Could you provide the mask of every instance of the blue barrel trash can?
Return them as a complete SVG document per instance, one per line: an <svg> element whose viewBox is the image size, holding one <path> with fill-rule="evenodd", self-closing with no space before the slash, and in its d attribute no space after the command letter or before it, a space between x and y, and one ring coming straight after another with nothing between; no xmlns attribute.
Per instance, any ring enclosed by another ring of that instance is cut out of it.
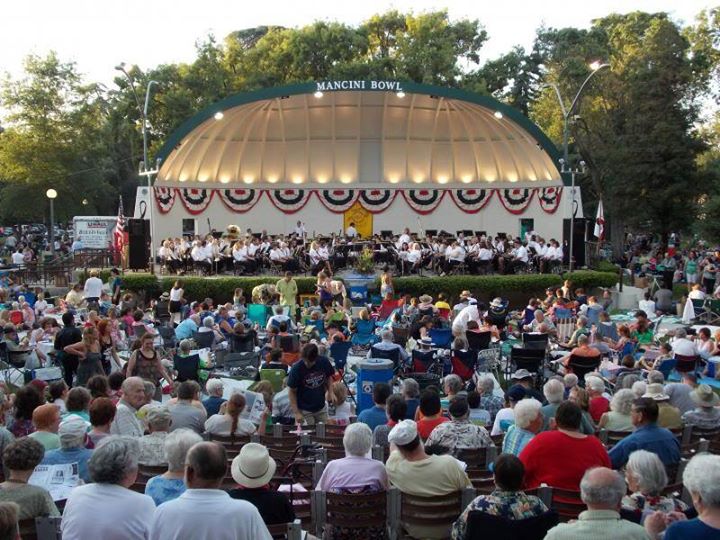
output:
<svg viewBox="0 0 720 540"><path fill-rule="evenodd" d="M371 358L362 360L359 364L358 370L358 374L356 379L357 413L374 406L373 399L373 395L374 385L379 382L383 382L388 384L392 384L394 363L388 359Z"/></svg>

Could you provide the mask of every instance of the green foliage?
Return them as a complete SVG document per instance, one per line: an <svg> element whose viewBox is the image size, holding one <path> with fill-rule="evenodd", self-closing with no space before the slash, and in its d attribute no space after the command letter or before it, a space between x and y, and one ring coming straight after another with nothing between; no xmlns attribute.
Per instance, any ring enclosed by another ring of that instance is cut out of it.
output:
<svg viewBox="0 0 720 540"><path fill-rule="evenodd" d="M594 287L613 287L618 281L618 271L610 272L587 270L582 270L569 273L563 274L563 279L570 281L573 288L584 288L586 291Z"/></svg>
<svg viewBox="0 0 720 540"><path fill-rule="evenodd" d="M593 269L600 272L609 272L618 273L618 266L610 261L604 260L598 260Z"/></svg>
<svg viewBox="0 0 720 540"><path fill-rule="evenodd" d="M373 251L366 247L360 254L357 260L355 267L357 271L361 274L373 274L375 265Z"/></svg>
<svg viewBox="0 0 720 540"><path fill-rule="evenodd" d="M559 275L544 274L540 275L506 276L457 276L435 277L403 277L393 279L397 293L418 296L425 294L436 296L438 292L444 292L456 298L463 290L469 290L474 294L486 297L499 296L511 292L522 292L530 294L537 294L542 292L548 287L559 286L563 284Z"/></svg>

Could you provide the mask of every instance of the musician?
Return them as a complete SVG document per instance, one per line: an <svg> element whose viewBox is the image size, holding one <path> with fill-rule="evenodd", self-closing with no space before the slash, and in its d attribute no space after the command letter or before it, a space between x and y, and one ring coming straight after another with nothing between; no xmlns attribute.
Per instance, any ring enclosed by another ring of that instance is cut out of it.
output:
<svg viewBox="0 0 720 540"><path fill-rule="evenodd" d="M174 248L173 242L169 239L166 239L162 244L158 251L158 256L160 257L161 263L165 265L170 272L176 272L180 269L181 263Z"/></svg>
<svg viewBox="0 0 720 540"><path fill-rule="evenodd" d="M557 240L551 238L550 244L541 260L540 269L541 272L545 272L554 267L562 264L563 256L563 250Z"/></svg>
<svg viewBox="0 0 720 540"><path fill-rule="evenodd" d="M446 259L443 272L441 275L445 275L449 273L458 266L462 265L466 257L466 253L462 246L461 247L457 241L453 241L451 245L445 250L445 259Z"/></svg>
<svg viewBox="0 0 720 540"><path fill-rule="evenodd" d="M345 236L350 239L355 239L358 235L354 222L351 222L345 231Z"/></svg>
<svg viewBox="0 0 720 540"><path fill-rule="evenodd" d="M529 258L529 254L527 248L522 243L519 238L516 238L513 243L513 248L509 254L500 259L502 273L513 273L519 268L528 264Z"/></svg>
<svg viewBox="0 0 720 540"><path fill-rule="evenodd" d="M299 240L300 242L304 242L307 236L307 231L304 225L301 221L298 220L294 229L293 228L293 232Z"/></svg>
<svg viewBox="0 0 720 540"><path fill-rule="evenodd" d="M319 246L317 251L321 261L323 261L324 265L327 269L329 275L332 275L332 267L330 263L331 259L330 249L327 245L326 239L320 239Z"/></svg>
<svg viewBox="0 0 720 540"><path fill-rule="evenodd" d="M414 272L418 272L421 266L422 260L422 252L419 243L416 242L411 244L411 246L407 253L406 259L406 263L408 267L410 273Z"/></svg>
<svg viewBox="0 0 720 540"><path fill-rule="evenodd" d="M343 237L337 236L333 233L331 243L329 248L329 252L331 267L337 269L345 266L346 262L346 258L347 246Z"/></svg>
<svg viewBox="0 0 720 540"><path fill-rule="evenodd" d="M399 237L396 244L396 247L400 250L403 244L409 244L412 240L410 233L409 228L406 227L403 232Z"/></svg>
<svg viewBox="0 0 720 540"><path fill-rule="evenodd" d="M280 266L284 270L289 271L293 270L289 266L296 266L292 260L288 257L286 252L284 243L273 242L271 249L269 253L269 259L274 263Z"/></svg>
<svg viewBox="0 0 720 540"><path fill-rule="evenodd" d="M200 240L196 240L191 250L191 257L195 265L199 266L204 273L209 273L212 263L211 255L206 248L205 242Z"/></svg>

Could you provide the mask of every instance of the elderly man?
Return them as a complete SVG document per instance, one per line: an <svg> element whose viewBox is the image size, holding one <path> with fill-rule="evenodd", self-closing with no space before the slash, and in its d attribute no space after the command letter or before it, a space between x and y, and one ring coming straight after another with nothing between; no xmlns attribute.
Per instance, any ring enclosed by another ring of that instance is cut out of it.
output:
<svg viewBox="0 0 720 540"><path fill-rule="evenodd" d="M186 491L176 499L167 502L157 508L151 525L149 539L156 540L204 539L225 540L271 540L271 537L256 507L247 501L232 499L228 493L220 489L228 467L226 451L223 446L210 442L201 442L193 446L187 454L185 472Z"/></svg>
<svg viewBox="0 0 720 540"><path fill-rule="evenodd" d="M585 381L589 399L589 411L593 421L597 424L604 413L610 410L610 401L603 395L605 391L605 386L603 380L595 376L588 376Z"/></svg>
<svg viewBox="0 0 720 540"><path fill-rule="evenodd" d="M658 406L658 426L669 429L682 429L682 420L681 415L678 409L669 404L669 396L665 394L663 385L660 383L652 383L647 385L645 394L641 397L654 399Z"/></svg>
<svg viewBox="0 0 720 540"><path fill-rule="evenodd" d="M175 336L177 341L179 342L183 340L192 338L194 333L198 331L201 323L200 314L194 313L180 323L175 329Z"/></svg>
<svg viewBox="0 0 720 540"><path fill-rule="evenodd" d="M88 466L92 483L74 488L71 492L64 510L61 526L63 538L67 540L81 540L91 538L119 540L134 540L147 538L149 525L152 521L155 505L150 497L128 489L137 480L139 447L137 440L131 438L110 436L102 440L90 459Z"/></svg>
<svg viewBox="0 0 720 540"><path fill-rule="evenodd" d="M668 430L657 425L659 410L655 400L643 397L635 400L631 410L631 420L636 429L633 433L619 441L609 452L613 468L618 469L627 463L629 456L633 451L641 449L647 450L656 454L666 466L676 465L680 460L680 445L678 439Z"/></svg>
<svg viewBox="0 0 720 540"><path fill-rule="evenodd" d="M525 331L534 332L556 334L557 330L554 324L550 318L545 316L544 312L539 309L534 311L532 322L524 327Z"/></svg>
<svg viewBox="0 0 720 540"><path fill-rule="evenodd" d="M426 445L438 445L449 449L453 455L459 455L462 450L473 450L490 447L494 444L487 431L484 427L469 422L469 406L465 397L457 397L451 401L448 408L451 420L450 422L443 422L434 428L427 440Z"/></svg>
<svg viewBox="0 0 720 540"><path fill-rule="evenodd" d="M370 408L365 409L358 414L357 421L368 425L371 431L377 427L386 424L387 420L386 407L386 403L389 396L392 395L392 389L388 383L376 382L373 386L373 400L374 406Z"/></svg>
<svg viewBox="0 0 720 540"><path fill-rule="evenodd" d="M577 340L577 347L573 348L568 355L564 356L561 360L561 362L566 368L572 356L581 357L601 357L601 351L595 347L590 345L589 338L587 335L580 335Z"/></svg>
<svg viewBox="0 0 720 540"><path fill-rule="evenodd" d="M596 467L588 470L584 475L580 484L581 497L588 509L580 514L577 522L561 524L550 530L544 540L565 540L585 538L615 540L647 540L647 535L643 527L620 518L619 510L621 501L627 490L623 477L618 473L610 469L602 467Z"/></svg>
<svg viewBox="0 0 720 540"><path fill-rule="evenodd" d="M560 404L564 401L565 395L565 385L559 380L554 378L547 381L543 387L543 394L547 402L541 409L544 418L543 427L543 431L546 431L550 429L550 420L555 417L555 414Z"/></svg>
<svg viewBox="0 0 720 540"><path fill-rule="evenodd" d="M285 315L285 306L279 304L274 307L274 315L268 319L266 326L266 330L268 331L274 326L278 328L281 323L285 323L287 327L293 330L296 328L291 318L287 315Z"/></svg>
<svg viewBox="0 0 720 540"><path fill-rule="evenodd" d="M645 519L645 529L653 540L701 540L720 538L720 456L704 454L700 454L692 458L683 472L683 485L690 494L694 507L698 514L697 518L685 521L681 515L673 514L668 515L661 512L656 512ZM663 538L661 533L668 527Z"/></svg>
<svg viewBox="0 0 720 540"><path fill-rule="evenodd" d="M203 433L205 430L204 426L207 419L207 414L204 408L193 404L199 401L200 385L195 381L189 380L181 383L178 388L177 393L177 402L169 406L172 421L171 430L185 428L190 429L199 434Z"/></svg>
<svg viewBox="0 0 720 540"><path fill-rule="evenodd" d="M672 347L673 354L676 355L691 357L692 356L701 356L706 359L710 354L700 350L696 342L687 338L687 331L683 328L679 328L675 331L675 335L670 343Z"/></svg>
<svg viewBox="0 0 720 540"><path fill-rule="evenodd" d="M468 298L468 305L460 310L456 317L452 320L452 331L453 335L458 336L463 335L467 329L467 325L469 321L480 321L480 316L477 304L477 300L473 298Z"/></svg>
<svg viewBox="0 0 720 540"><path fill-rule="evenodd" d="M228 400L222 397L224 392L224 385L221 379L217 378L210 378L206 384L206 390L209 397L203 400L202 403L206 411L208 417L219 413L220 406Z"/></svg>
<svg viewBox="0 0 720 540"><path fill-rule="evenodd" d="M477 390L481 395L480 404L480 408L489 411L491 418L491 422L494 422L497 414L505 405L503 397L494 394L495 380L492 376L488 374L478 376L476 384Z"/></svg>
<svg viewBox="0 0 720 540"><path fill-rule="evenodd" d="M117 405L116 415L111 427L111 435L124 435L134 437L142 437L144 433L144 429L140 421L137 417L138 409L145 404L145 398L144 382L142 378L138 377L130 377L123 381L122 388L123 395Z"/></svg>
<svg viewBox="0 0 720 540"><path fill-rule="evenodd" d="M58 433L60 441L60 448L53 450L47 451L41 464L48 465L76 463L78 464L79 477L85 482L89 482L90 478L88 470L88 461L92 454L92 450L89 450L84 447L87 426L86 422L79 417L71 415L63 422L60 425Z"/></svg>
<svg viewBox="0 0 720 540"><path fill-rule="evenodd" d="M711 430L720 428L720 409L717 408L720 403L720 398L708 384L701 384L689 394L691 398L698 408L687 412L682 416L682 420L685 425L691 425L706 430Z"/></svg>
<svg viewBox="0 0 720 540"><path fill-rule="evenodd" d="M415 421L405 420L393 427L388 437L391 447L391 453L386 464L386 468L390 482L402 492L411 495L426 497L437 497L450 494L471 486L469 479L451 455L426 455ZM446 538L449 532L447 527L416 527L408 526L407 529L411 536L419 538Z"/></svg>
<svg viewBox="0 0 720 540"><path fill-rule="evenodd" d="M517 369L511 377L513 384L510 388L516 387L520 387L525 391L526 396L534 398L542 403L544 399L543 395L533 386L534 379L534 375L525 369Z"/></svg>
<svg viewBox="0 0 720 540"><path fill-rule="evenodd" d="M514 424L509 427L503 441L502 453L518 456L525 447L536 434L542 429L544 422L544 417L542 413L542 403L533 398L520 400L516 405L514 409Z"/></svg>
<svg viewBox="0 0 720 540"><path fill-rule="evenodd" d="M678 408L681 414L691 411L695 408L695 403L691 397L691 392L698 387L697 377L697 373L693 371L680 373L681 382L677 383L670 383L665 386L665 392L669 397L669 403L674 407Z"/></svg>
<svg viewBox="0 0 720 540"><path fill-rule="evenodd" d="M159 466L167 463L164 449L166 440L171 423L171 415L166 407L152 407L147 412L145 418L148 428L149 433L140 438L140 450L139 463L143 465L154 466Z"/></svg>
<svg viewBox="0 0 720 540"><path fill-rule="evenodd" d="M391 329L384 329L381 334L381 341L373 345L368 351L367 358L372 358L375 350L390 353L396 350L398 351L399 360L401 364L408 360L409 355L405 348L393 341L394 337Z"/></svg>

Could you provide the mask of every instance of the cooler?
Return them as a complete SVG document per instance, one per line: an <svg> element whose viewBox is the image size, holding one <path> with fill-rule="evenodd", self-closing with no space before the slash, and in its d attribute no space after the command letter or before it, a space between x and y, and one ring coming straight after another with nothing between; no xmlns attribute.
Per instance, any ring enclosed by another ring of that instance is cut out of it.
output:
<svg viewBox="0 0 720 540"><path fill-rule="evenodd" d="M357 408L358 413L373 406L373 391L375 383L382 382L392 384L394 363L390 359L363 359L358 365L356 384Z"/></svg>

